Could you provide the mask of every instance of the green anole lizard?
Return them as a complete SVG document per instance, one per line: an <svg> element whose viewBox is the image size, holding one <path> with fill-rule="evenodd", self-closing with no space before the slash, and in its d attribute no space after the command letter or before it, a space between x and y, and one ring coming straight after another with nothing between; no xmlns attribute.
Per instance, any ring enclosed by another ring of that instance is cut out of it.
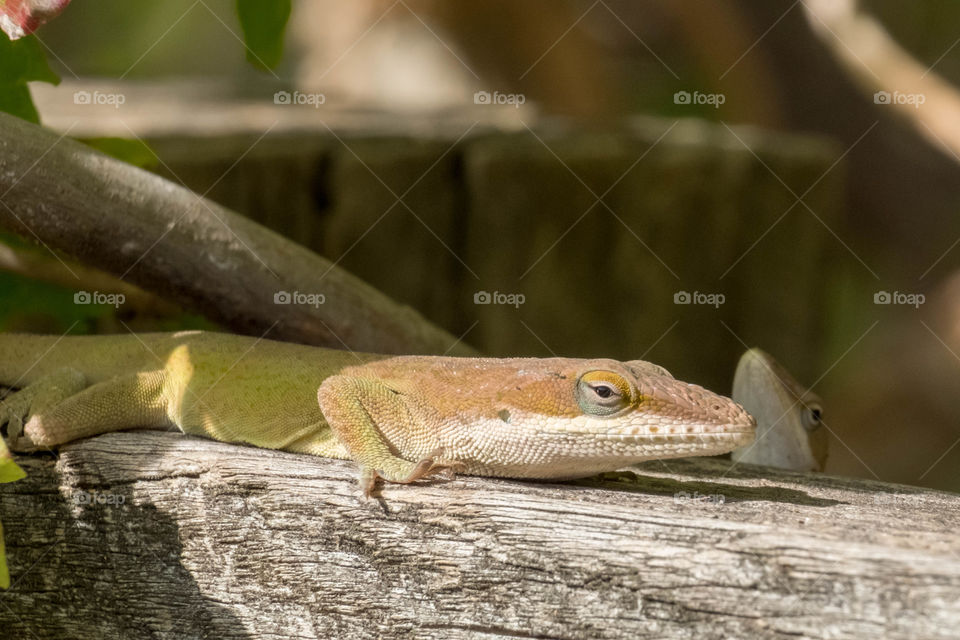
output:
<svg viewBox="0 0 960 640"><path fill-rule="evenodd" d="M731 457L734 461L800 471L822 471L827 457L827 434L822 425L822 411L820 399L802 386L777 362L767 353L759 349L749 349L740 359L734 377L732 398L757 419L757 441L732 452Z"/></svg>
<svg viewBox="0 0 960 640"><path fill-rule="evenodd" d="M563 479L587 476L649 459L722 454L754 441L755 419L730 399L673 378L664 368L647 362L561 358L466 358L361 354L218 333L183 332L171 334L71 337L0 334L0 384L22 389L0 402L0 426L5 424L11 448L22 451L53 446L100 433L130 428L179 429L185 433L262 447L352 460L359 466L362 489L369 495L377 479L405 483L436 474L459 472L476 475Z"/></svg>

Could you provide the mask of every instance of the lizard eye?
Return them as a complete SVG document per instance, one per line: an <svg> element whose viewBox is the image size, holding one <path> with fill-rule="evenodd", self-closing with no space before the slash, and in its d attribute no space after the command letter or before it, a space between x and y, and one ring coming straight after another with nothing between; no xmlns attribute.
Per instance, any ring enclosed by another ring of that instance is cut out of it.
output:
<svg viewBox="0 0 960 640"><path fill-rule="evenodd" d="M610 371L591 371L582 375L577 382L575 394L577 402L582 411L587 414L602 417L613 415L630 405L632 401L632 390L630 385L622 376Z"/></svg>
<svg viewBox="0 0 960 640"><path fill-rule="evenodd" d="M803 425L807 430L812 431L816 429L821 425L822 417L822 407L817 403L810 403L804 408L803 415Z"/></svg>

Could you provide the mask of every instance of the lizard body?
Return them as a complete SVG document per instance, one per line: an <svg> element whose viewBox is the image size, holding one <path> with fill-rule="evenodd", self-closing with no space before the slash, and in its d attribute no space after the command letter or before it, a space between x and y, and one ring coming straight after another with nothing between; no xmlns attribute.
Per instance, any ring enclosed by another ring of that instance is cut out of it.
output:
<svg viewBox="0 0 960 640"><path fill-rule="evenodd" d="M361 469L361 483L368 494L378 476L394 482L408 482L449 469L477 475L537 478L578 478L648 459L720 454L753 441L756 421L732 400L674 378L661 367L642 361L559 358L473 358L361 354L218 333L182 332L169 334L64 337L0 334L0 383L22 389L0 402L0 425L7 424L8 437L14 449L49 447L100 433L130 428L180 429L183 433L256 446L354 460Z"/></svg>

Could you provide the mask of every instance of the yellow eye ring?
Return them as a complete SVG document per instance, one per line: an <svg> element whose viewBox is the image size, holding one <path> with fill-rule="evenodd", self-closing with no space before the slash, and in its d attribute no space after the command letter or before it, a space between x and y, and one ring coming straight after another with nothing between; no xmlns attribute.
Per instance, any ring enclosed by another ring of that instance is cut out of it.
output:
<svg viewBox="0 0 960 640"><path fill-rule="evenodd" d="M632 400L633 391L631 386L627 380L620 375L614 372L605 370L595 370L586 372L581 376L580 380L585 383L592 385L601 383L605 383L615 388L621 396L628 400Z"/></svg>
<svg viewBox="0 0 960 640"><path fill-rule="evenodd" d="M635 399L635 392L629 382L622 376L614 372L606 370L593 370L585 373L577 380L576 391L576 398L579 406L586 414L602 417L613 415L632 405Z"/></svg>

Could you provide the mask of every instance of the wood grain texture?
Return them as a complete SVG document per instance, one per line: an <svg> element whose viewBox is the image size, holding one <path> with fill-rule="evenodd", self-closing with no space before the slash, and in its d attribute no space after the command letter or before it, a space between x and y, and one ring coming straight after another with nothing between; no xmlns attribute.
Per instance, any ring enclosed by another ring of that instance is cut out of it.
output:
<svg viewBox="0 0 960 640"><path fill-rule="evenodd" d="M639 476L626 472L574 484L551 484L463 477L447 483L387 487L377 501L360 498L351 463L241 447L161 433L119 433L64 446L60 458L20 458L29 478L0 488L0 502L14 587L0 597L0 625L4 637L45 638L647 638L954 638L960 621L960 497L952 494L852 479L776 472L709 459L647 463Z"/></svg>

